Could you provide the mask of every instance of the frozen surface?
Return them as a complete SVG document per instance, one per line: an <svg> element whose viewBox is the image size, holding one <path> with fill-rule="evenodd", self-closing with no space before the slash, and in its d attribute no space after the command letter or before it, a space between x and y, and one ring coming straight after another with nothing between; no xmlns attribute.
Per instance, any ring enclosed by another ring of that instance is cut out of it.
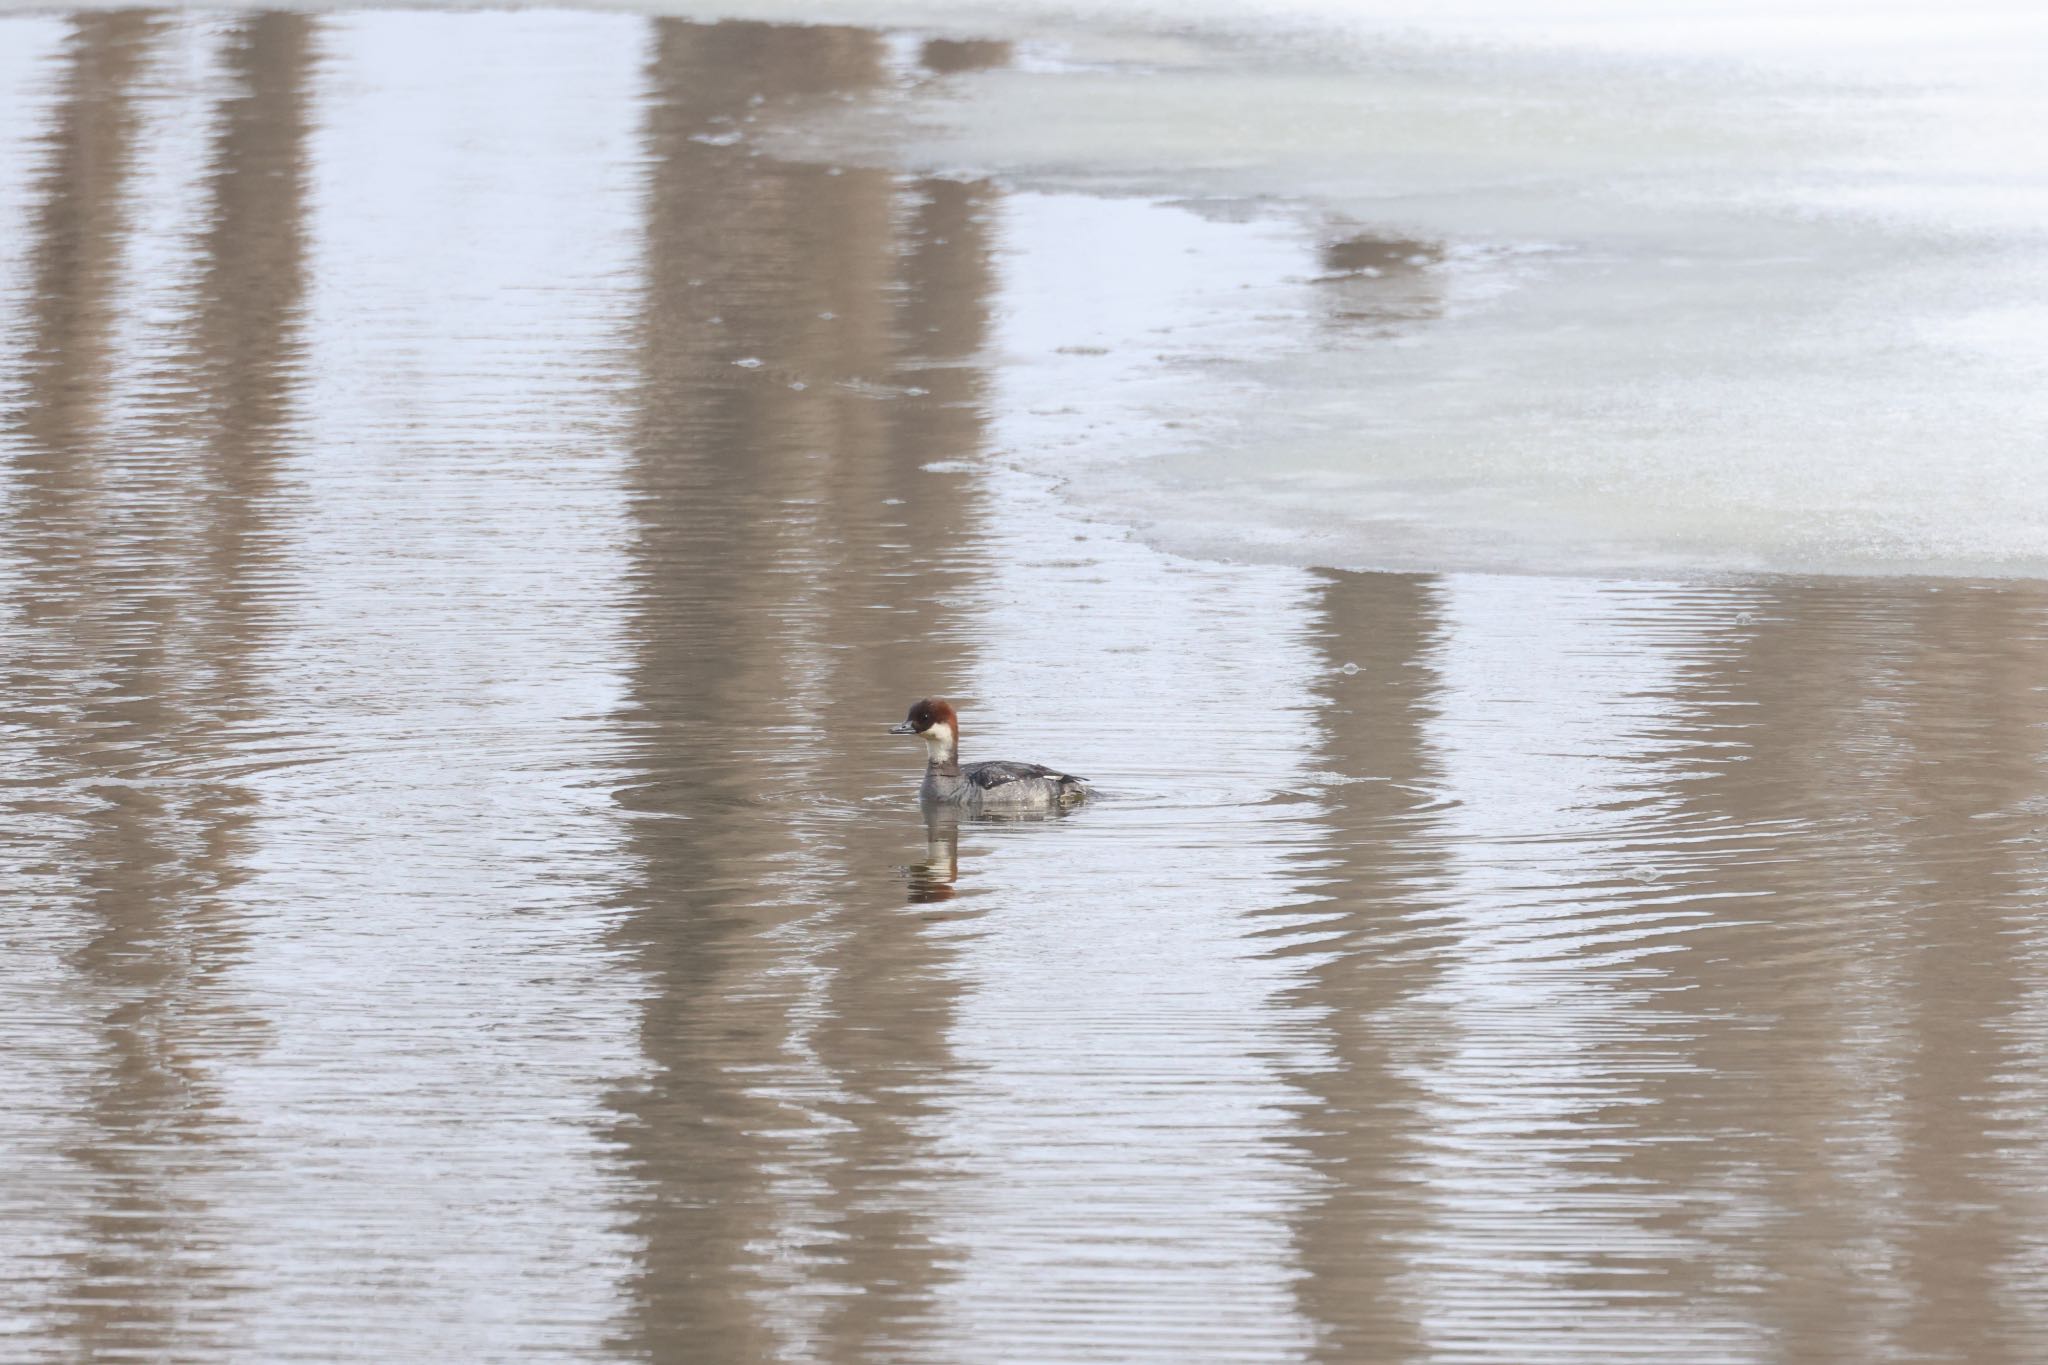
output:
<svg viewBox="0 0 2048 1365"><path fill-rule="evenodd" d="M1115 453L1154 458L1073 463L1070 449L1037 452L1072 474L1076 496L1181 550L1348 566L1573 571L1798 570L2037 576L2048 570L2048 238L2046 19L2024 7L1685 7L1650 20L1623 6L1297 6L1262 15L1204 5L1147 37L1143 8L1100 7L1059 26L1027 7L948 12L951 24L1009 24L1027 35L1016 63L919 87L910 103L817 121L797 144L1051 187L1230 205L1294 222L1296 258L1277 265L1253 232L1229 270L1251 287L1241 312L1264 333L1152 408L1180 421L1176 440L1121 439ZM1154 250L1137 234L1086 256L1052 246L1060 268L1117 276ZM1128 413L1120 376L1089 396Z"/></svg>

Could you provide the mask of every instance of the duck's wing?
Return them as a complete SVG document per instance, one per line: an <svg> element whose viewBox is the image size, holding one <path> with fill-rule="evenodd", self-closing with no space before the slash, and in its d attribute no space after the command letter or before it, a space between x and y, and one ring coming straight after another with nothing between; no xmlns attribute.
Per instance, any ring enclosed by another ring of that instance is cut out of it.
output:
<svg viewBox="0 0 2048 1365"><path fill-rule="evenodd" d="M989 790L1020 780L1042 778L1064 783L1069 782L1080 783L1082 779L1040 765L1005 761L993 761L967 765L962 771L967 782L984 790Z"/></svg>

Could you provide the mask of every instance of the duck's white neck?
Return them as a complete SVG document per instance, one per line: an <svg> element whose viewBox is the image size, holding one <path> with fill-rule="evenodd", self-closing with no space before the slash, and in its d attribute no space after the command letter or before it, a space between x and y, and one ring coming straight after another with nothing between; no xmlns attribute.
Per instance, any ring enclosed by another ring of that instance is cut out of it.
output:
<svg viewBox="0 0 2048 1365"><path fill-rule="evenodd" d="M954 726L940 721L926 730L920 736L926 744L929 767L944 772L957 772L957 742Z"/></svg>

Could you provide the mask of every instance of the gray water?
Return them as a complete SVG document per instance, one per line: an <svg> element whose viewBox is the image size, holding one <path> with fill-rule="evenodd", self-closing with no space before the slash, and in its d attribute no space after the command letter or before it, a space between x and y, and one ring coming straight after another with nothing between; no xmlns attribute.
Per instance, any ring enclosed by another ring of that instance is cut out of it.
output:
<svg viewBox="0 0 2048 1365"><path fill-rule="evenodd" d="M2033 582L1380 575L1178 558L1078 513L1039 463L1010 457L1020 431L1117 439L1060 349L1020 350L1015 321L1045 307L1032 224L1150 213L1165 243L1209 229L1171 205L1097 206L980 181L781 159L761 148L773 125L1013 59L1008 47L865 31L558 13L199 16L131 11L0 23L0 1352L6 1359L2034 1361L2048 1341L2048 590ZM920 752L884 729L927 692L961 706L966 756L1045 760L1093 777L1098 799L1059 820L926 825L913 800ZM1225 340L1225 304L1132 291L1104 303Z"/></svg>

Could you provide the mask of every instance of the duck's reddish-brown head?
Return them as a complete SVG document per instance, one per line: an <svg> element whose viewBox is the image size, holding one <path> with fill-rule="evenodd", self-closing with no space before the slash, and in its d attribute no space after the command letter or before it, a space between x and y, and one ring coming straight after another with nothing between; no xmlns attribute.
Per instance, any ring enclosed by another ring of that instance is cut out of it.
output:
<svg viewBox="0 0 2048 1365"><path fill-rule="evenodd" d="M891 734L916 735L924 739L933 752L951 751L958 742L958 719L954 708L943 698L923 698L911 706L904 722L891 727Z"/></svg>

